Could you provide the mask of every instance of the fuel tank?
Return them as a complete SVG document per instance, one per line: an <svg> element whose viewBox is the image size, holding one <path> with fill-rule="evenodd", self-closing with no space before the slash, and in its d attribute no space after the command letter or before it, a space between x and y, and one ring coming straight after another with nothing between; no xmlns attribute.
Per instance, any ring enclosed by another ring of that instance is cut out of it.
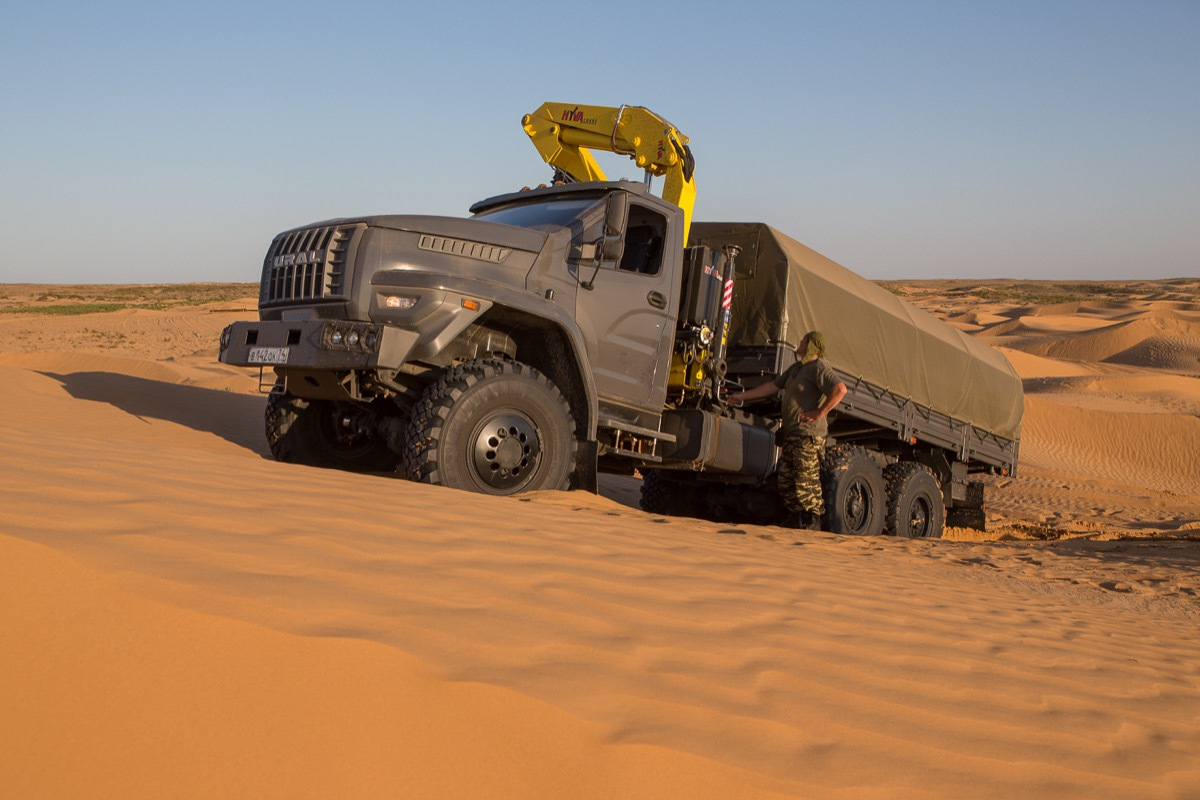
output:
<svg viewBox="0 0 1200 800"><path fill-rule="evenodd" d="M675 441L663 445L661 452L664 468L674 461L690 469L744 475L762 478L773 472L776 460L776 450L773 432L766 428L745 424L703 410L673 410L663 414L662 430L675 436Z"/></svg>

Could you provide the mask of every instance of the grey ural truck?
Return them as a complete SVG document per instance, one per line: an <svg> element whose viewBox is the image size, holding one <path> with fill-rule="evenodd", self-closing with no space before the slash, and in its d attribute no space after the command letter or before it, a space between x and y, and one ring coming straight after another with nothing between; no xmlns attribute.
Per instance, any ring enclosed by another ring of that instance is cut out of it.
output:
<svg viewBox="0 0 1200 800"><path fill-rule="evenodd" d="M226 364L263 367L269 386L265 430L272 454L281 461L372 472L396 472L415 481L498 495L545 489L596 489L598 472L643 475L642 506L648 511L725 520L777 521L783 509L774 487L779 400L733 409L721 399L731 387L751 388L790 366L805 331L819 328L828 340L828 359L849 390L832 417L824 473L828 529L847 533L940 536L945 523L983 525L983 473L1011 473L1016 468L1022 407L1022 384L1003 356L763 224L695 223L685 243L680 208L655 196L641 182L575 182L502 195L474 204L469 218L382 216L329 220L284 232L274 239L263 263L258 322L236 322L222 333L219 359Z"/></svg>

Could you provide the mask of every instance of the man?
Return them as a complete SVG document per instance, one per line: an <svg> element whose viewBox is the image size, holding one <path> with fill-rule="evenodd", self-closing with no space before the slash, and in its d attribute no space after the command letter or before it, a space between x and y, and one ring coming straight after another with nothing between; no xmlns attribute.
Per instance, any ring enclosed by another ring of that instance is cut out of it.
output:
<svg viewBox="0 0 1200 800"><path fill-rule="evenodd" d="M818 331L809 331L800 344L798 361L772 380L750 390L728 395L726 400L737 404L772 397L782 389L782 450L777 471L778 489L788 510L793 516L792 525L804 529L819 530L824 507L820 476L820 463L828 430L827 415L845 396L847 389L824 359L826 350L824 336Z"/></svg>

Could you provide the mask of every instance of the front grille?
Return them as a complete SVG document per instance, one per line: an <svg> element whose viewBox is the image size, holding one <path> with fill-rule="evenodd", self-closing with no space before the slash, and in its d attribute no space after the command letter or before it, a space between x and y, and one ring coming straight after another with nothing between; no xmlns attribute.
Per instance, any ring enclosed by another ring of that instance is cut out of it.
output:
<svg viewBox="0 0 1200 800"><path fill-rule="evenodd" d="M314 301L345 299L348 252L358 225L314 227L282 234L274 240L264 261L260 301L260 306L296 304Z"/></svg>

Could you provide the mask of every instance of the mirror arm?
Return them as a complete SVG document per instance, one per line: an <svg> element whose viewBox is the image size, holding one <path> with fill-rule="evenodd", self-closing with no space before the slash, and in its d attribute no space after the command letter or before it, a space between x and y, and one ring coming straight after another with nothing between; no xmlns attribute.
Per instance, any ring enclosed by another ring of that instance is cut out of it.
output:
<svg viewBox="0 0 1200 800"><path fill-rule="evenodd" d="M602 260L603 254L603 249L604 235L601 234L594 243L595 250L594 263L594 270L590 279L586 281L580 281L579 284L584 290L592 290L594 286L594 282L598 274Z"/></svg>

